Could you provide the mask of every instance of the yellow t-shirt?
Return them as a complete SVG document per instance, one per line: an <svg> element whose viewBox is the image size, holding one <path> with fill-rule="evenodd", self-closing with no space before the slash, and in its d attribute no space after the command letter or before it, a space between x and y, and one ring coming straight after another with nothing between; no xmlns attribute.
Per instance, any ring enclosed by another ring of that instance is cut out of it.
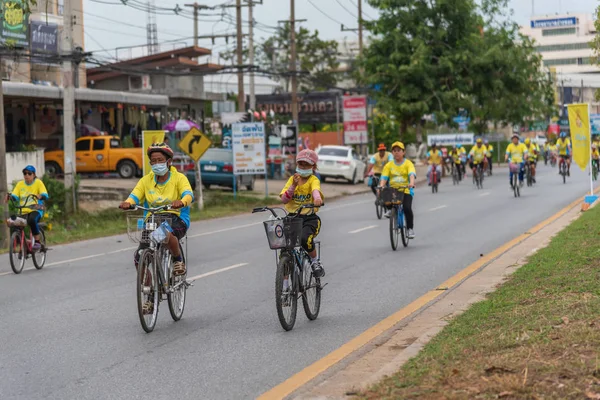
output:
<svg viewBox="0 0 600 400"><path fill-rule="evenodd" d="M461 155L459 151L457 150L453 150L449 153L452 158L455 164L461 164Z"/></svg>
<svg viewBox="0 0 600 400"><path fill-rule="evenodd" d="M170 172L170 176L166 182L161 184L156 181L155 174L152 172L141 178L129 196L130 197L126 200L132 204L140 205L142 202L144 207L152 208L170 204L177 200L182 200L186 206L180 209L166 211L180 217L185 223L188 228L190 224L190 209L189 205L193 200L193 192L188 179L185 175L177 171L175 167L171 167Z"/></svg>
<svg viewBox="0 0 600 400"><path fill-rule="evenodd" d="M380 174L387 163L393 160L393 156L390 152L386 152L384 156L380 158L379 153L377 153L371 157L370 162L370 164L373 164L373 173Z"/></svg>
<svg viewBox="0 0 600 400"><path fill-rule="evenodd" d="M304 184L296 186L292 199L287 203L285 204L285 208L288 212L293 213L297 212L298 208L303 205L313 204L313 196L312 194L314 190L318 190L321 195L321 200L325 200L324 196L321 190L320 181L315 175L311 175ZM280 197L288 190L293 183L293 176L291 176L280 193ZM301 212L303 214L308 214L313 212L313 210L306 209ZM318 212L318 208L314 208L314 212Z"/></svg>
<svg viewBox="0 0 600 400"><path fill-rule="evenodd" d="M492 145L490 144L486 145L485 145L487 149L487 153L486 156L488 157L492 157L493 150L494 150Z"/></svg>
<svg viewBox="0 0 600 400"><path fill-rule="evenodd" d="M469 155L473 157L473 160L474 164L478 164L484 160L486 156L487 152L487 149L485 145L481 145L483 146L479 147L476 145L471 148Z"/></svg>
<svg viewBox="0 0 600 400"><path fill-rule="evenodd" d="M592 159L595 159L596 160L600 158L600 153L598 149L592 151Z"/></svg>
<svg viewBox="0 0 600 400"><path fill-rule="evenodd" d="M528 150L529 160L534 161L536 161L539 153L539 146L538 148L537 144L531 143L528 148Z"/></svg>
<svg viewBox="0 0 600 400"><path fill-rule="evenodd" d="M558 151L558 148L556 144L552 145L548 145L547 150L548 148L548 151L552 153L552 152L555 153Z"/></svg>
<svg viewBox="0 0 600 400"><path fill-rule="evenodd" d="M559 138L556 143L557 147L558 147L559 155L566 156L568 148L571 144L570 138L566 138L564 141L562 138Z"/></svg>
<svg viewBox="0 0 600 400"><path fill-rule="evenodd" d="M26 184L24 180L17 183L12 192L11 196L14 200L19 201L19 206L27 206L37 204L42 204L42 202L38 200L34 200L33 198L27 199L28 195L36 195L34 196L42 195L46 200L48 196L47 190L43 182L39 178L35 178L31 185ZM35 210L30 208L23 208L22 211L23 214L27 214L32 212L37 211L43 216L44 212L40 210Z"/></svg>
<svg viewBox="0 0 600 400"><path fill-rule="evenodd" d="M511 143L507 146L506 153L509 156L509 160L513 163L517 164L523 162L525 155L529 153L527 147L524 143L519 143L515 146L514 143Z"/></svg>
<svg viewBox="0 0 600 400"><path fill-rule="evenodd" d="M413 163L410 160L406 159L400 164L398 164L394 161L390 162L384 167L381 178L389 182L391 187L399 190L404 189L405 195L410 193L408 186L410 182L409 178L411 174L416 177L416 171Z"/></svg>
<svg viewBox="0 0 600 400"><path fill-rule="evenodd" d="M429 165L435 164L439 166L440 165L442 164L442 152L439 150L435 151L430 151L427 153L427 157L429 161Z"/></svg>

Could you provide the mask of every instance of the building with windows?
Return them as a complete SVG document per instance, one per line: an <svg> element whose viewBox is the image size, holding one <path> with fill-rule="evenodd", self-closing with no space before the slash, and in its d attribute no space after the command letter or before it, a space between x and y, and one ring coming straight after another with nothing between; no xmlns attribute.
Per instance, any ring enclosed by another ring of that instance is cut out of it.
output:
<svg viewBox="0 0 600 400"><path fill-rule="evenodd" d="M550 68L554 68L558 74L579 74L600 73L600 68L592 63L594 56L591 45L596 33L593 16L589 14L567 14L563 15L549 15L533 17L529 25L521 28L521 33L533 39L537 50L543 56L543 66Z"/></svg>

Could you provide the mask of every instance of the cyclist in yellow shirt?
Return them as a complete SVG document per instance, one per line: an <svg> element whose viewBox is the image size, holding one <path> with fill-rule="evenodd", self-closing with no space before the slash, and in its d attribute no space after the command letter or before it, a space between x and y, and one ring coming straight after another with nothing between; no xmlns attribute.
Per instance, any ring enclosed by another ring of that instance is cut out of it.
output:
<svg viewBox="0 0 600 400"><path fill-rule="evenodd" d="M570 138L568 138L565 132L561 132L560 136L556 143L558 149L558 153L561 163L566 161L567 165L567 176L570 176L570 167L571 159L570 161L571 149L571 143ZM559 169L559 175L560 173L560 167Z"/></svg>
<svg viewBox="0 0 600 400"><path fill-rule="evenodd" d="M384 167L387 163L393 160L393 157L391 153L387 151L386 145L384 143L380 143L378 147L378 153L372 156L369 162L368 168L370 172L376 179L370 178L370 186L374 194L376 194L376 188L379 182L380 177Z"/></svg>
<svg viewBox="0 0 600 400"><path fill-rule="evenodd" d="M460 156L462 171L462 175L465 176L466 176L466 166L467 156L466 149L459 143L457 146Z"/></svg>
<svg viewBox="0 0 600 400"><path fill-rule="evenodd" d="M156 143L148 146L147 153L152 171L145 176L141 178L127 199L121 203L120 208L126 210L142 203L147 207L158 207L170 204L171 210L163 212L173 217L170 223L173 232L167 235L167 245L173 258L173 273L177 276L185 275L187 271L179 245L179 240L185 236L190 225L190 205L193 201L193 192L187 177L172 166L174 151L164 143ZM148 243L141 243L134 254L134 262L137 268L141 250L148 247Z"/></svg>
<svg viewBox="0 0 600 400"><path fill-rule="evenodd" d="M434 166L436 167L438 185L441 181L442 170L441 168L443 161L442 152L437 149L437 143L432 143L431 149L426 156L429 164L427 173L427 177L430 187L432 183L430 179L431 173Z"/></svg>
<svg viewBox="0 0 600 400"><path fill-rule="evenodd" d="M532 142L530 138L526 138L524 143L527 148L528 152L528 160L531 170L531 174L533 182L536 183L535 175L536 173L537 160L539 155L539 148L535 142Z"/></svg>
<svg viewBox="0 0 600 400"><path fill-rule="evenodd" d="M598 149L598 145L596 143L592 143L591 147L592 151L591 150L592 163L596 170L597 172L600 168L600 153Z"/></svg>
<svg viewBox="0 0 600 400"><path fill-rule="evenodd" d="M475 170L479 164L483 163L484 169L485 171L487 161L486 157L487 153L487 148L483 144L482 138L478 138L475 145L471 149L469 153L470 167L472 170L474 176L475 174Z"/></svg>
<svg viewBox="0 0 600 400"><path fill-rule="evenodd" d="M524 170L524 163L528 157L528 150L525 144L519 142L519 134L513 134L512 138L512 142L507 147L505 155L505 161L508 161L512 164L519 165L518 179L519 177L519 183L521 187L523 186ZM513 172L511 168L509 175L509 180L511 191L512 189L512 184Z"/></svg>
<svg viewBox="0 0 600 400"><path fill-rule="evenodd" d="M458 172L459 181L460 180L462 180L461 153L458 149L457 145L454 145L449 154L449 155L452 160L454 168L456 168Z"/></svg>
<svg viewBox="0 0 600 400"><path fill-rule="evenodd" d="M490 177L492 175L493 163L493 153L494 149L492 144L489 143L488 139L484 139L484 146L486 147L487 151L486 157L488 164L488 169Z"/></svg>
<svg viewBox="0 0 600 400"><path fill-rule="evenodd" d="M405 147L403 143L398 141L392 144L392 152L394 160L386 165L382 173L379 189L384 188L389 183L390 187L394 188L401 191L404 191L403 208L406 218L409 239L414 239L415 235L414 230L414 216L412 208L416 175L416 171L413 163L409 160L405 158ZM389 217L389 210L386 216Z"/></svg>

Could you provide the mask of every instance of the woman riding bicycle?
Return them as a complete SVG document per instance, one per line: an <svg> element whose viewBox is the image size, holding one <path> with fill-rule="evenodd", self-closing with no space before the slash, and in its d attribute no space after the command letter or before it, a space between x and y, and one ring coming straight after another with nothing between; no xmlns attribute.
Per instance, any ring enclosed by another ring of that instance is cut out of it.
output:
<svg viewBox="0 0 600 400"><path fill-rule="evenodd" d="M167 245L173 258L173 275L186 275L186 267L179 246L179 240L185 236L190 224L190 210L189 206L193 201L193 192L186 176L180 173L172 165L173 151L166 143L151 144L146 151L153 171L141 178L129 196L119 207L126 210L142 203L147 207L157 207L171 205L171 210L164 212L172 215L172 220L170 224L173 232L168 234ZM137 267L141 250L148 247L148 243L141 243L134 254L134 262Z"/></svg>
<svg viewBox="0 0 600 400"><path fill-rule="evenodd" d="M414 164L409 160L405 158L405 147L403 143L398 141L392 144L392 153L394 157L394 161L387 164L384 169L381 178L379 189L383 189L388 183L393 188L404 192L403 209L405 213L409 239L414 239L415 235L414 230L414 217L412 207L416 175ZM389 217L389 210L386 216Z"/></svg>
<svg viewBox="0 0 600 400"><path fill-rule="evenodd" d="M7 195L6 202L11 198L16 201L22 206L33 206L37 204L42 204L42 201L49 198L45 185L36 175L36 171L35 167L31 165L27 165L23 170L24 179L15 186L11 194ZM23 208L22 211L27 220L27 223L30 228L35 240L31 250L40 250L42 245L39 243L40 237L40 232L38 224L44 214L43 210L28 208ZM30 196L35 196L38 200L36 203Z"/></svg>
<svg viewBox="0 0 600 400"><path fill-rule="evenodd" d="M312 204L316 206L322 206L324 197L321 188L319 179L314 175L317 168L318 156L313 150L306 149L299 152L296 159L297 167L296 172L288 181L280 193L280 198L285 205L285 209L291 213L295 213L301 205ZM314 245L314 240L319 233L321 228L321 221L316 213L318 209L304 211L307 213L299 216L303 221L303 225L301 239L302 246L310 256L312 261L311 266L315 277L320 278L325 276L325 272L318 257L317 251Z"/></svg>

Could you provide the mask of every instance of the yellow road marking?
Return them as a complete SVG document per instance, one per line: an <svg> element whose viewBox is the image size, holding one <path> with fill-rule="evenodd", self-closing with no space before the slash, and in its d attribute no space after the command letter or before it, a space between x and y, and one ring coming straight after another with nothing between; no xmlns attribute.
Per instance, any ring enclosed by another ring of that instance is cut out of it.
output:
<svg viewBox="0 0 600 400"><path fill-rule="evenodd" d="M445 289L450 289L457 285L493 260L521 242L550 224L582 202L579 198L558 212L517 237L513 239L481 258L441 284L434 290L428 292L400 310L386 318L332 352L258 397L259 400L283 399L304 385L374 339L440 296L445 293ZM600 187L594 191L600 191Z"/></svg>

